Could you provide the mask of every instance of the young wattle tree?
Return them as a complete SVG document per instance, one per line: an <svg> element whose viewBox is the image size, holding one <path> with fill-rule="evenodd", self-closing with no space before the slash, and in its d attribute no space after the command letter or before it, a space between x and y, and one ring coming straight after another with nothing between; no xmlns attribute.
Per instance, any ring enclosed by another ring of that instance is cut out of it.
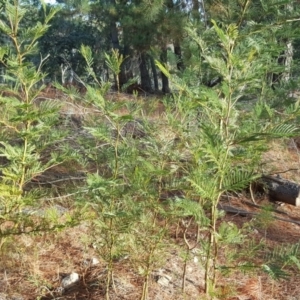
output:
<svg viewBox="0 0 300 300"><path fill-rule="evenodd" d="M38 51L38 41L45 33L49 27L49 23L56 13L56 9L47 10L45 5L41 6L44 13L43 22L39 22L29 27L26 19L27 9L23 5L22 1L7 1L0 22L0 31L6 38L6 45L0 45L0 61L4 68L4 73L2 77L4 82L1 86L0 101L1 110L0 115L0 163L1 167L0 178L0 247L8 235L27 233L46 230L48 231L64 225L58 223L58 215L52 214L52 220L48 219L45 211L41 215L36 214L34 218L28 210L34 213L42 203L41 199L45 194L39 187L35 188L34 183L37 177L48 170L71 158L71 154L61 148L53 150L59 141L63 140L65 133L61 130L52 130L59 122L60 101L41 99L40 95L44 87L41 83L46 75L40 70L47 57L41 57L37 68L32 58ZM70 217L67 222L72 222Z"/></svg>
<svg viewBox="0 0 300 300"><path fill-rule="evenodd" d="M269 46L269 51L272 52L268 66L266 66L266 75L268 78L268 85L273 88L286 85L289 81L293 63L293 42L299 35L299 9L297 5L297 1L290 1L274 2L273 0L261 1L248 1L246 0L241 2L235 1L216 2L216 1L207 0L205 3L206 15L209 20L212 19L223 24L237 23L240 28L249 28L248 32L256 30L261 33L265 32L263 37ZM266 33L266 28L269 31Z"/></svg>

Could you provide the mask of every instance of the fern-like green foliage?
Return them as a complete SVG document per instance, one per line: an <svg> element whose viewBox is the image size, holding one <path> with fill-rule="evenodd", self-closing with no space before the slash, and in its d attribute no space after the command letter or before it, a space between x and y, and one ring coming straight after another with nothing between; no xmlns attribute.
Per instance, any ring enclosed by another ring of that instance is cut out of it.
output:
<svg viewBox="0 0 300 300"><path fill-rule="evenodd" d="M204 228L209 225L209 220L206 215L204 210L201 206L200 208L198 203L192 200L188 199L182 199L178 198L171 202L172 211L177 212L177 214L181 217L193 217L196 223L202 227L204 227Z"/></svg>
<svg viewBox="0 0 300 300"><path fill-rule="evenodd" d="M261 267L268 275L277 280L283 278L285 279L291 275L289 270L288 272L288 267L295 267L298 269L300 268L299 243L291 245L286 244L279 246L275 247L274 249L270 249L266 252L264 257L265 263Z"/></svg>
<svg viewBox="0 0 300 300"><path fill-rule="evenodd" d="M277 280L282 279L286 279L288 278L288 274L280 268L278 264L263 264L262 266L262 270L268 274L271 278Z"/></svg>

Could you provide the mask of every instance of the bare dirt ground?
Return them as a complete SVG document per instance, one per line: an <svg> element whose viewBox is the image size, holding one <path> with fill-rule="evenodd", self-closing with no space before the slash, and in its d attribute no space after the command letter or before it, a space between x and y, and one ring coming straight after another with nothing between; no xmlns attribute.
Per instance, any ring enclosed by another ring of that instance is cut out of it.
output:
<svg viewBox="0 0 300 300"><path fill-rule="evenodd" d="M106 266L90 243L85 241L90 229L86 224L82 224L76 227L59 232L36 235L23 235L11 238L2 249L0 271L0 300L40 300L61 299L94 300L105 299L104 280L106 273ZM287 204L281 205L270 202L267 196L258 192L254 194L256 205L254 205L249 193L245 191L241 193L226 195L220 204L249 212L249 214L227 213L221 221L231 222L242 228L246 223L253 224L248 235L248 240L262 243L263 251L258 251L255 259L259 265L263 260L265 253L287 244L292 245L299 243L300 235L300 225L287 221L300 221L300 207L295 207ZM199 259L197 252L192 253L187 265L185 293L182 293L182 283L183 261L181 254L183 243L181 238L175 239L175 233L170 231L170 236L175 243L166 248L165 258L159 267L153 271L150 278L149 299L154 300L192 300L205 299L203 270L200 266ZM236 270L227 276L220 277L218 284L220 292L214 299L243 300L300 300L300 270L294 267L290 271L291 276L286 280L275 281L259 270L255 270L245 273ZM273 150L265 154L266 172L275 173L283 172L282 177L300 183L300 158L297 139L274 144ZM143 281L137 270L133 268L130 258L126 257L114 263L115 272L110 296L110 300L140 300ZM261 211L261 207L270 203L278 211L273 213L274 217L285 219L285 221L273 218L266 228L257 225L257 216ZM79 282L62 293L59 289L62 280L73 271L79 274ZM247 253L247 244L239 250ZM190 232L191 239L195 234L195 229Z"/></svg>
<svg viewBox="0 0 300 300"><path fill-rule="evenodd" d="M106 271L105 263L101 260L92 246L85 243L84 239L89 229L84 224L77 227L68 229L62 233L33 236L24 235L16 238L3 255L1 267L0 291L6 298L0 294L0 299L30 300L39 299L47 300L54 299L69 299L88 300L105 299L104 292L104 282ZM197 253L188 261L187 268L185 295L181 291L182 283L183 261L180 255L180 247L183 243L178 240L177 247L171 246L168 250L163 264L152 273L149 290L149 299L157 300L206 299L203 290L203 272L197 259ZM220 286L224 288L223 296L214 299L247 300L300 300L300 277L299 270L295 267L290 277L286 280L274 281L260 271L253 271L246 273L238 271L234 272L227 277L220 278ZM264 252L268 249L272 250L276 247L287 244L295 244L299 242L300 234L300 225L274 219L267 230L253 227L253 231L249 236L249 240L253 239L258 242L264 240ZM131 300L140 299L142 287L142 278L132 267L128 258L115 263L114 287L112 290L110 299ZM247 197L241 195L228 200L226 204L251 212L259 212L258 208L252 206ZM62 279L72 272L80 274L80 281L62 294L59 291ZM246 222L250 222L254 219L252 215L242 216L235 214L227 214L223 220L237 224L241 229ZM290 207L290 205L285 205L277 208L289 214L283 217L288 220L300 220L300 208ZM267 200L263 197L256 200L259 205L265 204ZM99 263L92 265L92 258L97 258ZM262 257L257 257L257 262L261 261ZM274 215L282 217L279 213ZM241 249L242 252L248 249Z"/></svg>

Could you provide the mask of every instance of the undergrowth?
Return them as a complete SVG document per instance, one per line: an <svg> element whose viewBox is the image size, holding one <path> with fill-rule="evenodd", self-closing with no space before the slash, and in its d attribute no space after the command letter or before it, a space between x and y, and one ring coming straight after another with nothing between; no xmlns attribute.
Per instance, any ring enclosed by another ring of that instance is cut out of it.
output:
<svg viewBox="0 0 300 300"><path fill-rule="evenodd" d="M119 82L115 101L107 100L107 92L111 85L100 81L93 70L93 55L88 47L82 47L81 52L87 63L86 71L96 84L85 84L86 92L84 99L74 90L55 85L84 106L94 109L95 114L83 119L76 136L62 130L58 101L45 100L38 103L37 99L44 87L36 88L45 76L42 72L43 58L37 67L30 62L29 56L35 49L36 41L46 30L55 10L45 13L45 23L32 28L32 35L24 37L25 33L16 31L25 11L16 9L8 2L5 15L16 23L1 21L1 30L13 40L9 47L1 47L0 60L6 67L6 85L0 99L3 109L1 113L1 136L0 231L2 251L7 251L5 244L7 237L57 230L83 222L89 229L85 241L92 244L105 266L105 281L99 282L107 300L118 293L115 283L117 262L127 257L135 273L141 279L140 300L149 299L153 271L164 265L168 247L183 249L183 259L181 281L182 294L185 295L187 264L194 257L204 275L204 289L207 299L229 297L232 291L217 285L219 281L231 271L253 269L267 272L273 279L287 278L290 265L300 268L298 246L293 245L267 253L263 262L253 262L251 256L239 255L238 249L242 248L247 234L246 227L240 228L233 223L223 221L224 213L218 206L224 194L243 190L253 181L261 176L260 162L270 140L294 136L298 131L296 120L299 114L297 102L282 108L284 112L280 113L266 101L263 95L268 95L265 81L257 82L267 71L260 66L273 58L266 51L252 60L248 59L253 51L259 51L258 45L251 44L242 28L235 24L222 28L215 23L200 37L193 28L186 28L190 42L197 46L201 59L221 76L222 82L214 88L192 85L193 78L186 78L188 72L181 77L173 76L161 63L157 62L158 67L172 82L177 91L170 97L164 97L165 115L158 122L152 121L142 106L121 102ZM46 172L62 164L67 167L68 162L84 170L84 175L78 186L72 186L71 191L61 189L49 198L49 192L46 188L29 185ZM117 79L124 58L116 51L106 55L107 64ZM53 209L40 211L44 206L43 200L52 198L63 204L72 199L67 211L61 215ZM254 91L261 95L259 99L247 99L251 104L246 111L239 107L239 100L247 94ZM255 220L266 231L272 219L266 208ZM173 228L178 228L177 240L169 236ZM209 34L214 36L216 40L206 39ZM67 144L68 136L72 136L72 142ZM249 252L256 250L254 243Z"/></svg>

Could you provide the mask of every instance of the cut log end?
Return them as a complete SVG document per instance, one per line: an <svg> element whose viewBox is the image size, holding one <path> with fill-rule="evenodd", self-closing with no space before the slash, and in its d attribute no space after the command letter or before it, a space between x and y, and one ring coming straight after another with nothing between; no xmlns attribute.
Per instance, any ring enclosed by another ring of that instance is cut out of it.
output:
<svg viewBox="0 0 300 300"><path fill-rule="evenodd" d="M290 181L276 177L268 176L263 176L262 178L268 190L271 202L272 201L277 201L290 204L296 206L300 206L300 185Z"/></svg>

